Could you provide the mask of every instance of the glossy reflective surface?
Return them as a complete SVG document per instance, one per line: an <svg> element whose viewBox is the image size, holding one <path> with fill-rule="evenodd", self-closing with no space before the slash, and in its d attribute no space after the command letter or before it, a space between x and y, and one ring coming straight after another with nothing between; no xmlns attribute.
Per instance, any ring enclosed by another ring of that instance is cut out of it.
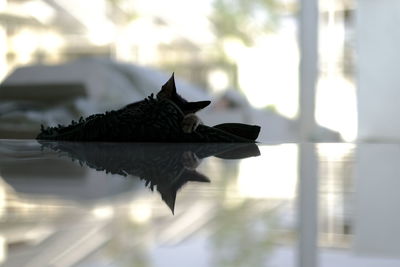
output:
<svg viewBox="0 0 400 267"><path fill-rule="evenodd" d="M293 144L241 146L226 145L116 144L39 143L33 140L24 141L2 140L0 144L0 260L4 266L246 266L400 266L400 216L398 211L400 180L400 145L390 144Z"/></svg>

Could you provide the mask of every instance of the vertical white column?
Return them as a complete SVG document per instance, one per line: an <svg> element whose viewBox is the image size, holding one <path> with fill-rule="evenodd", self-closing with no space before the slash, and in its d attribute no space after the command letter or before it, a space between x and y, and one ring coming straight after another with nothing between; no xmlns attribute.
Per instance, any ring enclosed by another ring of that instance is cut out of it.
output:
<svg viewBox="0 0 400 267"><path fill-rule="evenodd" d="M299 97L299 128L301 141L310 141L313 137L315 126L315 91L318 74L318 19L319 15L318 6L318 0L300 0L299 29L300 66Z"/></svg>
<svg viewBox="0 0 400 267"><path fill-rule="evenodd" d="M316 149L315 145L310 143L306 144L299 144L299 171L298 194L298 203L297 207L298 213L298 258L297 267L314 267L318 266L318 255L317 251L318 247L318 186L318 163Z"/></svg>
<svg viewBox="0 0 400 267"><path fill-rule="evenodd" d="M318 27L319 19L318 0L300 0L299 31L300 64L299 97L299 127L301 142L312 141L316 125L315 120L315 94L318 75ZM298 250L298 267L317 267L317 261L318 213L318 191L317 158L314 145L308 144L301 144L299 150L299 177L298 200L298 229L299 233Z"/></svg>

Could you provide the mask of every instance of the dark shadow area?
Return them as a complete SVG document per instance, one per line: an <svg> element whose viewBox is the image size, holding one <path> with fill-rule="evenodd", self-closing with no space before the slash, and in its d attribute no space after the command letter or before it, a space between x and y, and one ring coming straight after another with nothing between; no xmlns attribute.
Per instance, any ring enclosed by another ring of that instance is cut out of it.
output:
<svg viewBox="0 0 400 267"><path fill-rule="evenodd" d="M259 156L260 152L256 144L239 143L207 144L195 144L183 143L179 144L163 143L95 143L69 142L39 141L43 148L49 148L80 163L81 166L85 165L98 171L130 177L136 177L145 181L145 185L153 191L155 189L159 192L163 200L174 213L175 202L177 191L188 182L210 182L210 179L196 170L202 159L212 156L218 157L224 159L240 159L248 157Z"/></svg>

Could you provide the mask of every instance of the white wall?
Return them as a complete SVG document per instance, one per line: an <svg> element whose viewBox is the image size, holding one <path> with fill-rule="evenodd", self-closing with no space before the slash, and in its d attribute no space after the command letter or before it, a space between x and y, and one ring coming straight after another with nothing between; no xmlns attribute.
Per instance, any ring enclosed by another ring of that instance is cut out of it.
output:
<svg viewBox="0 0 400 267"><path fill-rule="evenodd" d="M390 258L399 259L400 251L399 241L400 239L400 215L399 211L400 196L399 192L400 184L400 166L399 162L400 154L400 145L386 144L362 144L357 147L355 166L355 175L354 214L353 218L354 228L354 235L353 252L360 256L365 256L381 258Z"/></svg>
<svg viewBox="0 0 400 267"><path fill-rule="evenodd" d="M400 27L400 0L359 0L357 4L357 18L356 22L357 44L358 86L359 139L362 141L400 141Z"/></svg>

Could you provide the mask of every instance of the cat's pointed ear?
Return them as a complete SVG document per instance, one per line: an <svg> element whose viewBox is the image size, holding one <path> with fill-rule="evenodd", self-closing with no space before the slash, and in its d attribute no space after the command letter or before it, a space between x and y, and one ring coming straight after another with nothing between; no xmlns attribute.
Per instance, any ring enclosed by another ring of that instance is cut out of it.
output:
<svg viewBox="0 0 400 267"><path fill-rule="evenodd" d="M170 98L176 94L176 89L174 77L174 73L173 73L169 80L163 85L160 91L157 95L157 98L160 99L166 98Z"/></svg>
<svg viewBox="0 0 400 267"><path fill-rule="evenodd" d="M189 113L195 113L200 110L208 106L211 102L212 101L200 101L196 102L190 102L186 103L185 110Z"/></svg>

